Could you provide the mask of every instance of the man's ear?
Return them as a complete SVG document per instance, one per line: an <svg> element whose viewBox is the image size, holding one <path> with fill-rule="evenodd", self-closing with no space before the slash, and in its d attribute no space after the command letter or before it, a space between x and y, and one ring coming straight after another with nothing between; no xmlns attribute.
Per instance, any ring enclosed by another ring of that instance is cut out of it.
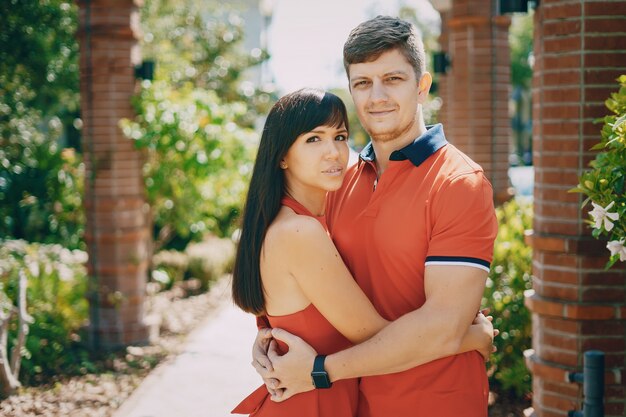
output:
<svg viewBox="0 0 626 417"><path fill-rule="evenodd" d="M418 100L420 104L423 104L426 99L427 99L430 88L432 84L432 75L428 72L424 72L421 77L418 83Z"/></svg>

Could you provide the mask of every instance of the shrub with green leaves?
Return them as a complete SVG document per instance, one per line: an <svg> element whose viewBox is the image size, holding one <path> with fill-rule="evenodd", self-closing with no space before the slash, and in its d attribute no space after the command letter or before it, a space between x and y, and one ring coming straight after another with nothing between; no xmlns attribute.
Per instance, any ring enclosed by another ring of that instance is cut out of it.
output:
<svg viewBox="0 0 626 417"><path fill-rule="evenodd" d="M81 195L83 171L80 156L62 147L73 139L69 133L76 133L73 123L77 116L79 99L78 86L78 44L75 37L77 25L77 6L72 2L60 0L38 1L0 1L0 15L3 19L0 34L0 235L4 238L24 239L48 243L61 243L70 248L82 247L83 220Z"/></svg>
<svg viewBox="0 0 626 417"><path fill-rule="evenodd" d="M88 352L80 334L88 319L88 304L86 299L87 281L85 264L87 259L87 254L80 250L70 250L58 245L31 243L21 240L0 240L0 290L15 306L18 287L18 271L25 271L28 279L27 296L27 310L34 320L30 327L23 354L20 378L21 382L32 383L40 381L57 374L67 374L89 366ZM17 330L14 322L9 331L9 348L13 345Z"/></svg>
<svg viewBox="0 0 626 417"><path fill-rule="evenodd" d="M232 272L235 256L235 244L230 238L218 238L214 236L200 242L191 244L187 247L186 251L189 261L189 273L191 277L199 279L201 283L201 288L205 290L209 288L211 283L215 281L226 273Z"/></svg>
<svg viewBox="0 0 626 417"><path fill-rule="evenodd" d="M12 120L3 126L0 122L0 130L3 136L0 140L0 163L3 167L0 171L0 235L5 238L24 239L46 243L60 243L69 248L83 248L84 214L82 203L82 194L84 182L84 167L81 156L76 154L73 148L61 149L57 141L61 121L52 117L45 132L34 126L36 122L31 117L40 120L37 116L30 115Z"/></svg>
<svg viewBox="0 0 626 417"><path fill-rule="evenodd" d="M591 168L581 175L578 186L571 191L584 193L588 198L583 202L583 207L587 207L587 203L591 202L592 208L589 213L591 218L588 222L593 228L592 235L596 238L604 238L608 240L607 247L610 253L610 258L606 268L613 266L618 260L622 262L626 262L626 197L625 190L626 168L626 74L617 78L620 85L619 91L611 94L610 98L605 101L606 106L613 114L597 120L603 123L600 142L591 149L599 151L594 159L589 164Z"/></svg>
<svg viewBox="0 0 626 417"><path fill-rule="evenodd" d="M228 237L235 229L235 221L242 207L258 135L253 129L260 116L268 110L272 99L271 87L258 86L242 77L244 73L267 58L267 54L258 49L251 51L243 51L244 22L229 5L213 2L148 0L141 9L143 30L142 51L145 57L156 60L155 81L143 81L141 91L135 99L136 119L122 122L124 133L135 142L136 147L146 151L147 162L144 168L144 177L155 230L155 250L173 247L181 250L188 242L201 240L208 233Z"/></svg>
<svg viewBox="0 0 626 417"><path fill-rule="evenodd" d="M494 318L494 327L500 330L500 335L493 340L498 350L491 356L491 384L500 388L500 392L504 392L519 398L532 391L530 375L524 361L523 351L531 347L531 315L524 305L524 291L531 288L532 249L524 243L524 231L532 228L532 205L528 200L512 199L496 209L499 227L494 249L494 257L487 283L482 304L491 307Z"/></svg>
<svg viewBox="0 0 626 417"><path fill-rule="evenodd" d="M240 210L246 189L248 176L252 168L253 149L257 136L252 129L241 128L234 122L238 116L247 111L247 107L241 103L231 104L221 103L219 97L212 91L195 89L189 84L180 88L174 88L162 80L154 83L145 82L140 94L136 99L137 117L134 121L126 120L122 123L124 133L135 142L135 146L146 151L147 159L144 169L145 184L154 222L159 230L155 244L157 249L165 245L175 235L185 238L199 238L208 232L225 235L233 232L233 222Z"/></svg>
<svg viewBox="0 0 626 417"><path fill-rule="evenodd" d="M189 264L188 256L183 252L172 250L164 250L155 254L152 260L152 264L153 270L152 275L152 279L162 285L166 289L170 289L175 282L179 282L183 280Z"/></svg>

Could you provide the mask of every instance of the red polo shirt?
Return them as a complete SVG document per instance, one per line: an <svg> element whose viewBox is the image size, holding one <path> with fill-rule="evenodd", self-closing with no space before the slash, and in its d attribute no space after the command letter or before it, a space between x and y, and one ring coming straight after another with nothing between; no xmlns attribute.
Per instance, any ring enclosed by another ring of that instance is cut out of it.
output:
<svg viewBox="0 0 626 417"><path fill-rule="evenodd" d="M492 188L479 165L446 141L441 124L432 127L412 144L392 154L387 168L376 184L376 169L371 144L361 153L359 162L348 170L343 186L329 197L327 219L335 244L358 283L384 318L393 320L422 306L425 302L424 285L425 265L464 265L489 270L497 229ZM413 416L442 417L482 417L487 415L488 384L484 362L480 354L474 351L445 358L396 374L362 378L359 417Z"/></svg>

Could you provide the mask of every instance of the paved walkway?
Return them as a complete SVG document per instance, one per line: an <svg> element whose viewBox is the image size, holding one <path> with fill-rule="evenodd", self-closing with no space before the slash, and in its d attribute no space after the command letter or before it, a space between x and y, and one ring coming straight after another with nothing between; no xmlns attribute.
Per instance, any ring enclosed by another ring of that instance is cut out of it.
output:
<svg viewBox="0 0 626 417"><path fill-rule="evenodd" d="M253 317L232 306L229 294L225 293L219 308L188 336L185 347L180 355L173 360L156 368L142 383L116 413L113 417L227 417L234 406L259 385L261 381L250 364L251 360L251 347L256 331Z"/></svg>

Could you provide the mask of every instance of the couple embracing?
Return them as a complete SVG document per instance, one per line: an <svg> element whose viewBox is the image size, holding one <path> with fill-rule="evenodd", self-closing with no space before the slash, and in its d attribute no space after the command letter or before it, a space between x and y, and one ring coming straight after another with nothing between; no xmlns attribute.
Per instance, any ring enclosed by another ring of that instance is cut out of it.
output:
<svg viewBox="0 0 626 417"><path fill-rule="evenodd" d="M479 310L497 231L492 188L481 167L447 141L441 124L426 127L421 111L433 79L425 70L423 45L413 25L399 19L379 16L354 28L344 46L344 61L350 92L361 123L372 139L360 154L357 163L348 167L348 117L343 102L332 94L306 88L282 97L272 108L265 123L245 207L240 241L233 276L233 299L240 308L257 316L259 331L253 349L253 364L266 382L232 411L255 416L365 417L410 416L455 417L487 417L488 382L484 363L491 353L494 332L490 319Z"/></svg>

